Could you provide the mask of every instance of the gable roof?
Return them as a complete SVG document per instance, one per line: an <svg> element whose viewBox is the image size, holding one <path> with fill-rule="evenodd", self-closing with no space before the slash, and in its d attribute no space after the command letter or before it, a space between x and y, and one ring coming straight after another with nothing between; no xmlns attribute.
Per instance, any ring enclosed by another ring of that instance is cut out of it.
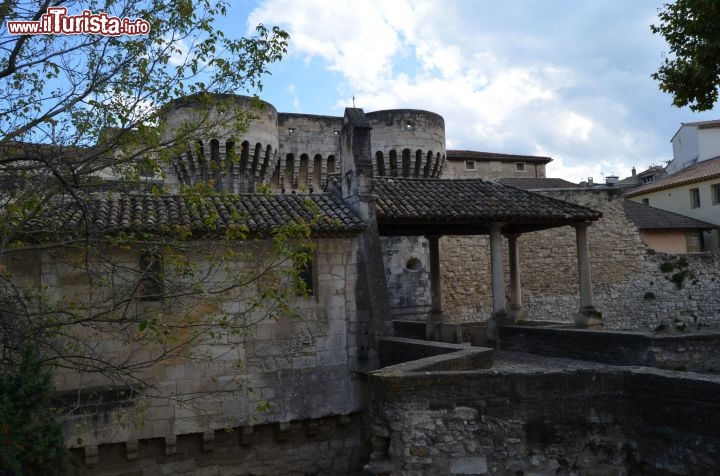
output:
<svg viewBox="0 0 720 476"><path fill-rule="evenodd" d="M496 179L499 183L521 189L529 190L555 189L560 188L576 188L580 186L578 185L560 178L546 178L524 177L507 177Z"/></svg>
<svg viewBox="0 0 720 476"><path fill-rule="evenodd" d="M220 233L232 226L245 225L249 236L268 236L278 226L299 222L311 222L314 236L355 235L364 228L366 224L337 198L329 194L312 194L308 195L290 194L277 195L247 194L239 195L221 194L205 197L200 201L178 195L155 196L150 194L112 194L100 197L92 196L81 202L71 197L56 200L53 206L41 217L29 222L29 228L39 234L51 233L55 231L66 232L83 231L86 227L94 233L109 234L121 231L137 231L173 234L180 227L198 235Z"/></svg>
<svg viewBox="0 0 720 476"><path fill-rule="evenodd" d="M381 234L486 234L491 223L496 222L504 223L504 232L526 232L599 219L603 214L592 209L531 192L479 179L450 180L439 179L374 178L373 182L376 199L376 210Z"/></svg>
<svg viewBox="0 0 720 476"><path fill-rule="evenodd" d="M709 223L640 203L634 202L629 200L625 200L623 206L626 217L640 230L649 229L711 229L718 226Z"/></svg>
<svg viewBox="0 0 720 476"><path fill-rule="evenodd" d="M512 162L519 161L529 162L548 163L552 161L553 159L549 157L539 156L519 155L488 152L464 150L446 150L446 156L447 160L473 160L496 161L508 161Z"/></svg>
<svg viewBox="0 0 720 476"><path fill-rule="evenodd" d="M720 157L706 160L672 174L663 177L643 185L626 193L626 197L635 197L643 194L671 188L683 185L699 182L716 178L720 178Z"/></svg>

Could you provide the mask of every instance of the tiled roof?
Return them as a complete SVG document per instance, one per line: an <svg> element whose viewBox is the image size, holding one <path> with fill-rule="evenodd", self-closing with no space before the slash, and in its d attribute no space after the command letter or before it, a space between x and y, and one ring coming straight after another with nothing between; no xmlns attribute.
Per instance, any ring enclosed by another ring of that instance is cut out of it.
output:
<svg viewBox="0 0 720 476"><path fill-rule="evenodd" d="M522 155L508 154L488 152L464 150L446 150L446 156L448 160L468 160L519 161L532 162L547 163L552 161L551 157Z"/></svg>
<svg viewBox="0 0 720 476"><path fill-rule="evenodd" d="M601 213L588 208L501 184L477 179L468 180L377 178L373 180L375 194L377 198L377 214L379 224L387 223L438 224L473 224L486 226L491 222L537 225L544 227L575 223L582 221L593 221L602 217Z"/></svg>
<svg viewBox="0 0 720 476"><path fill-rule="evenodd" d="M627 197L633 197L648 193L666 189L716 178L720 178L720 157L700 162L695 165L658 179L634 189L626 194Z"/></svg>
<svg viewBox="0 0 720 476"><path fill-rule="evenodd" d="M247 225L249 235L267 235L277 226L298 221L310 222L314 218L313 208L317 209L319 215L313 223L313 234L317 236L328 236L354 234L365 228L364 222L336 198L328 194L299 195L295 194L271 195L254 194L240 195L221 194L204 198L200 202L176 195L156 196L145 194L113 194L102 197L91 197L83 201L83 207L75 199L66 199L55 204L52 210L41 218L30 223L30 228L42 232L56 230L70 231L83 229L86 222L94 233L109 233L124 230L170 233L179 226L200 234L222 231L233 225Z"/></svg>
<svg viewBox="0 0 720 476"><path fill-rule="evenodd" d="M647 229L708 229L717 227L715 225L671 212L628 200L624 200L623 206L626 217L640 230Z"/></svg>
<svg viewBox="0 0 720 476"><path fill-rule="evenodd" d="M560 178L545 178L523 177L507 177L496 180L501 184L523 189L528 190L546 189L567 188L574 188L580 186L578 185Z"/></svg>

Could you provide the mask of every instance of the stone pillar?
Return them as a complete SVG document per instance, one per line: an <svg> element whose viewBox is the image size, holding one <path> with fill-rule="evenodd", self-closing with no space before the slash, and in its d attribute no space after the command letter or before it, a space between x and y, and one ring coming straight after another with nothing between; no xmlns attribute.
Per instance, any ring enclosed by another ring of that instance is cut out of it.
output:
<svg viewBox="0 0 720 476"><path fill-rule="evenodd" d="M589 251L587 235L587 229L591 223L586 222L575 225L578 262L578 267L580 290L580 309L575 318L575 325L579 327L602 327L602 314L594 307L592 297L592 285L590 268Z"/></svg>
<svg viewBox="0 0 720 476"><path fill-rule="evenodd" d="M523 307L522 303L519 258L517 244L518 235L508 235L509 262L510 278L510 304L509 315L513 323L519 320L523 320L527 318L527 312Z"/></svg>
<svg viewBox="0 0 720 476"><path fill-rule="evenodd" d="M431 300L431 310L426 327L426 337L431 340L438 335L438 326L443 320L442 316L443 312L440 266L439 245L440 236L436 235L425 236L429 242L430 274Z"/></svg>
<svg viewBox="0 0 720 476"><path fill-rule="evenodd" d="M502 245L501 223L492 223L490 227L491 274L492 286L493 318L499 321L497 323L505 323L507 319L507 314L505 302L504 277Z"/></svg>
<svg viewBox="0 0 720 476"><path fill-rule="evenodd" d="M443 310L442 301L441 278L440 273L439 242L439 236L436 235L426 236L429 242L430 271L431 291L431 314L442 314Z"/></svg>

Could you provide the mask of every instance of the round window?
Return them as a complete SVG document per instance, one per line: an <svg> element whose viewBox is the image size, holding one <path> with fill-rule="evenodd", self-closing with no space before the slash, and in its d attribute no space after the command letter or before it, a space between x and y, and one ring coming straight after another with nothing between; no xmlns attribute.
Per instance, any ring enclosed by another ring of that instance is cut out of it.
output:
<svg viewBox="0 0 720 476"><path fill-rule="evenodd" d="M421 270L422 266L422 264L420 260L416 257L410 257L407 261L405 265L405 268L409 271L416 272Z"/></svg>

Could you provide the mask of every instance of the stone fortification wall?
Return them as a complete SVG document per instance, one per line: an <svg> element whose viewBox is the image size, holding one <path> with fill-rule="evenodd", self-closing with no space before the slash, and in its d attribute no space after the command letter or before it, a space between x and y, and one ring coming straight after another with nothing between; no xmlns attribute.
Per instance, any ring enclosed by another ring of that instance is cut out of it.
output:
<svg viewBox="0 0 720 476"><path fill-rule="evenodd" d="M440 177L446 157L444 119L437 114L427 111L406 109L369 112L366 116L372 128L373 171L375 176L430 177Z"/></svg>
<svg viewBox="0 0 720 476"><path fill-rule="evenodd" d="M316 239L315 294L306 298L300 296L289 304L297 310L299 318L282 318L250 324L248 336L225 336L194 349L193 357L163 361L149 368L135 371L134 376L153 385L152 394L158 397L139 396L119 378L114 381L94 374L58 370L55 384L71 412L63 419L67 445L73 447L95 447L102 444L133 442L155 438L173 438L186 434L211 432L225 428L297 421L349 414L361 410L362 404L361 379L349 370L350 359L358 359L358 324L356 296L357 270L357 240L353 238ZM17 282L36 288L42 286L48 299L71 300L73 296L88 296L88 276L47 252L35 252L12 261L8 257L4 263L8 271L18 276ZM151 307L153 311L163 310L164 316L183 316L194 303L171 302L167 300L137 304ZM111 340L106 334L98 333L104 339L96 344L107 354L122 358L130 349L121 339ZM119 251L113 255L129 266L137 266L138 257L130 251ZM244 304L240 300L224 303L229 312L238 312ZM199 312L218 312L210 307L195 310Z"/></svg>
<svg viewBox="0 0 720 476"><path fill-rule="evenodd" d="M508 326L501 329L501 349L506 350L592 361L627 366L642 366L673 370L682 370L705 373L720 374L720 356L718 352L720 345L720 335L716 330L690 333L666 332L619 332L578 329L565 329L544 327Z"/></svg>
<svg viewBox="0 0 720 476"><path fill-rule="evenodd" d="M72 455L76 474L80 476L154 476L162 474L177 475L299 475L307 474L324 475L352 474L361 470L362 465L367 459L367 446L363 438L362 421L358 414L345 416L292 422L287 424L260 425L253 427L239 427L201 433L188 434L164 440L160 438L74 449Z"/></svg>
<svg viewBox="0 0 720 476"><path fill-rule="evenodd" d="M615 191L578 189L545 193L556 198L587 206L602 212L604 216L588 229L595 303L602 313L606 327L627 329L654 328L660 325L708 325L720 323L720 256L707 254L670 255L654 253L643 244L639 233L625 216L622 205L623 197ZM571 322L579 308L579 297L575 234L573 227L563 227L522 235L518 240L521 270L522 296L529 318ZM485 236L473 237L442 237L441 242L441 270L444 307L451 321L486 320L492 312L489 252L489 240ZM505 243L506 279L509 274L507 266L507 247Z"/></svg>
<svg viewBox="0 0 720 476"><path fill-rule="evenodd" d="M528 354L501 353L490 370L403 372L396 366L373 373L369 381L373 454L367 469L376 474L463 474L486 475L548 474L560 475L593 474L664 474L668 475L711 474L720 464L717 393L720 388L720 379L653 369L630 369L564 359L539 358Z"/></svg>
<svg viewBox="0 0 720 476"><path fill-rule="evenodd" d="M253 192L258 184L268 181L278 162L279 139L278 134L278 113L272 104L249 97L229 94L216 96L205 102L194 101L190 98L179 101L165 116L166 125L164 141L174 140L179 133L186 143L185 151L174 158L167 171L166 184L172 189L182 185L191 185L212 180L216 190L234 193ZM248 115L253 120L247 121Z"/></svg>
<svg viewBox="0 0 720 476"><path fill-rule="evenodd" d="M279 154L279 162L271 180L270 184L274 191L278 192L282 190L319 191L324 189L327 178L327 174L339 172L340 165L338 161L340 150L339 134L342 128L343 121L342 117L282 113L278 114L278 134L280 143Z"/></svg>
<svg viewBox="0 0 720 476"><path fill-rule="evenodd" d="M168 135L198 122L207 123L188 144L187 150L176 157L169 168L166 183L172 188L213 179L216 189L236 193L254 192L259 184L268 184L273 192L305 192L322 190L325 186L328 174L339 172L340 137L343 121L343 117L305 114L278 113L273 105L249 97L236 95L221 95L213 98L212 102L199 104L190 100L179 102L166 117ZM446 157L444 118L432 112L408 109L373 111L366 115L372 129L373 172L377 176L436 177L441 174ZM237 113L251 113L253 118L240 134L235 118Z"/></svg>

